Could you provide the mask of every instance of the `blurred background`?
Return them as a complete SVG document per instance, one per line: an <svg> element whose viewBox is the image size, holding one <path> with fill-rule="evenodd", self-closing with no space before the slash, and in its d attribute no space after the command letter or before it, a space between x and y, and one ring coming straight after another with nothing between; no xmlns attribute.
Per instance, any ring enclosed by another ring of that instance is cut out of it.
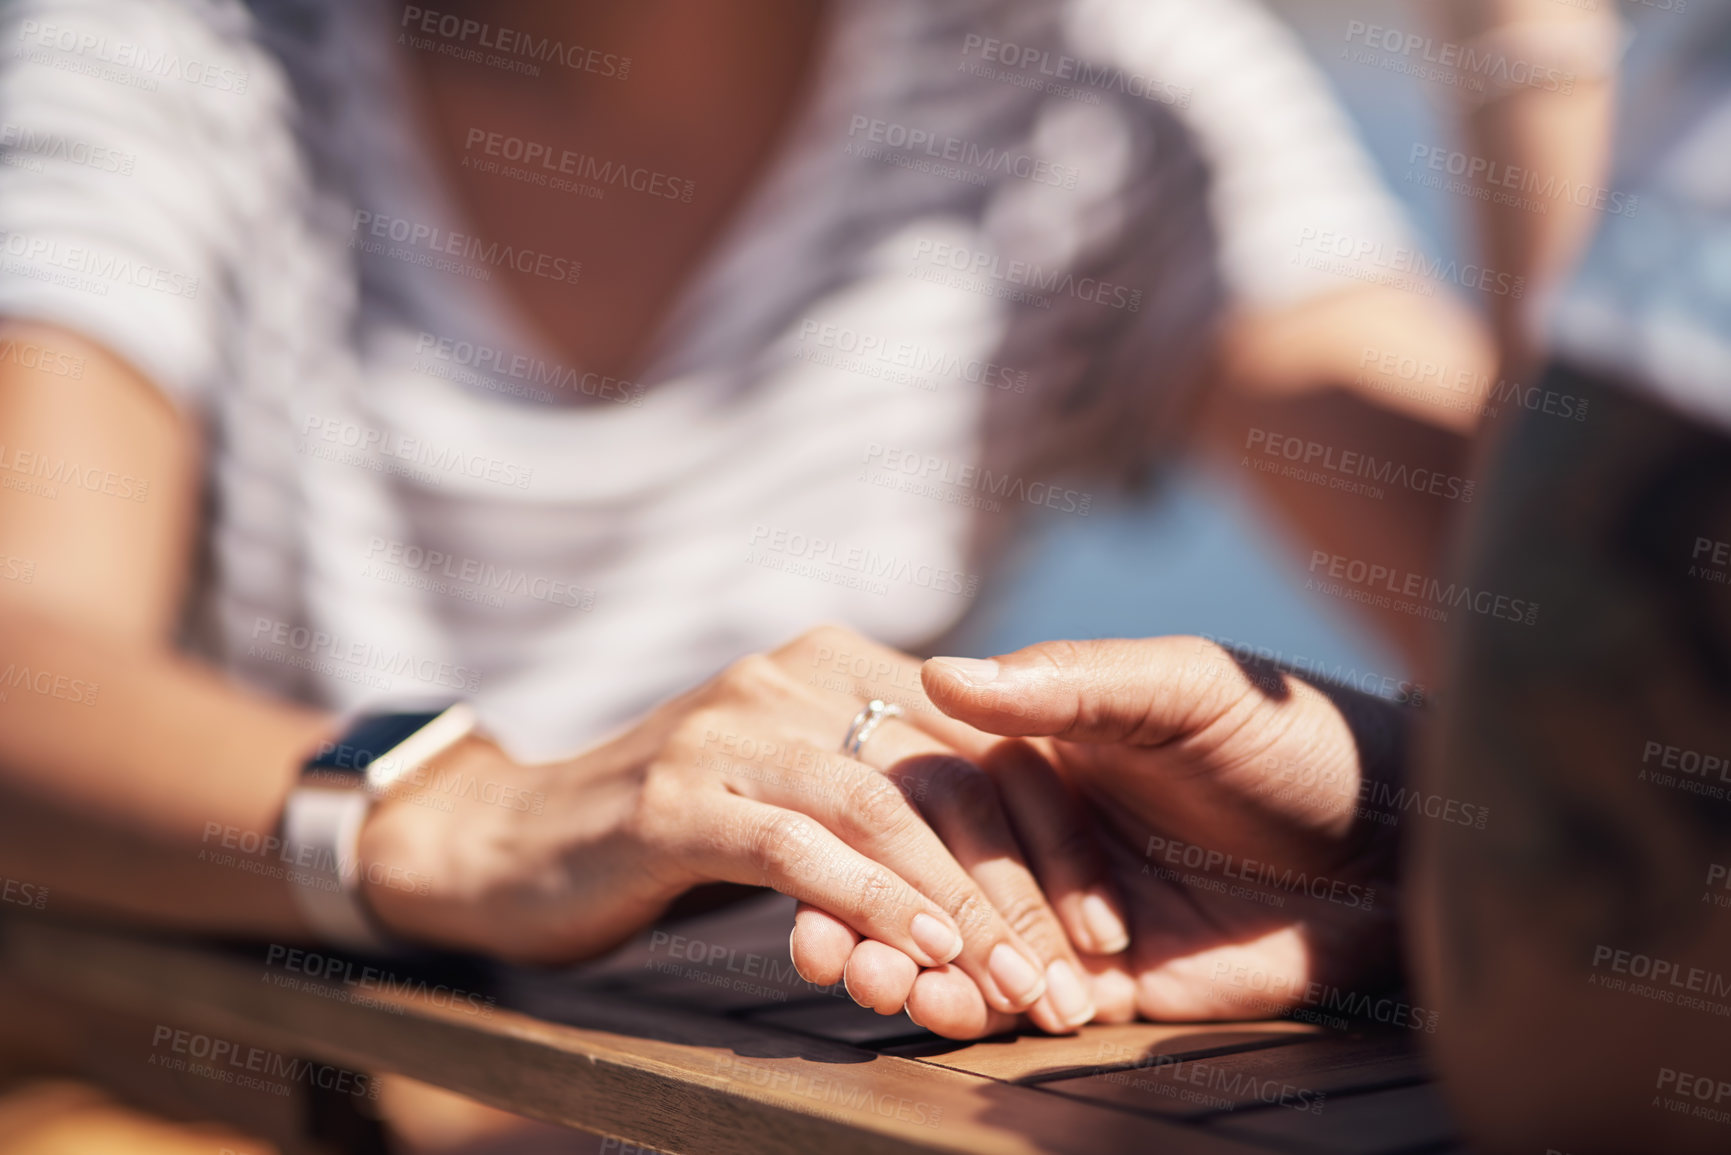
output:
<svg viewBox="0 0 1731 1155"><path fill-rule="evenodd" d="M1278 651L1285 660L1347 668L1400 681L1408 673L1396 653L1353 621L1344 602L1304 593L1304 565L1248 500L1239 479L1182 465L1165 477L1155 492L1138 501L1097 499L1089 517L1035 517L1005 579L989 590L959 636L965 653L1001 653L1042 639L1196 633ZM1408 212L1413 229L1431 256L1471 257L1460 248L1472 201L1406 179L1413 144L1449 144L1449 88L1341 58L1349 20L1422 31L1434 24L1408 0L1266 0L1299 34L1356 122L1363 142Z"/></svg>

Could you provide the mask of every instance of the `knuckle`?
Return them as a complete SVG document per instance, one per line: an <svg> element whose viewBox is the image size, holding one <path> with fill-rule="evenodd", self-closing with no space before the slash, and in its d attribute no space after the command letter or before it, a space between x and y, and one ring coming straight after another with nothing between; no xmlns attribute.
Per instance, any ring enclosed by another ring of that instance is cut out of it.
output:
<svg viewBox="0 0 1731 1155"><path fill-rule="evenodd" d="M828 646L849 645L861 640L858 634L848 628L832 622L826 622L809 629L799 637L798 642L804 649L813 650Z"/></svg>
<svg viewBox="0 0 1731 1155"><path fill-rule="evenodd" d="M1082 647L1073 640L1051 640L1037 643L1030 647L1027 652L1055 672L1064 673L1083 667L1086 663Z"/></svg>
<svg viewBox="0 0 1731 1155"><path fill-rule="evenodd" d="M717 680L717 686L724 698L734 699L738 698L755 699L767 696L783 687L785 680L781 668L772 657L761 653L752 653L736 660L725 669Z"/></svg>
<svg viewBox="0 0 1731 1155"><path fill-rule="evenodd" d="M1047 905L1038 894L1030 890L1020 890L999 907L999 913L1007 925L1027 943L1046 954L1063 937Z"/></svg>
<svg viewBox="0 0 1731 1155"><path fill-rule="evenodd" d="M699 708L688 713L675 724L667 738L664 748L688 760L710 749L716 737L726 735L726 718L722 711L711 708Z"/></svg>
<svg viewBox="0 0 1731 1155"><path fill-rule="evenodd" d="M663 761L657 761L647 768L637 794L636 804L638 812L644 815L658 817L671 813L677 813L676 805L680 795L685 792L680 780L683 776L671 771Z"/></svg>
<svg viewBox="0 0 1731 1155"><path fill-rule="evenodd" d="M823 623L804 631L774 651L775 657L802 659L807 659L826 650L832 651L857 640L857 634L835 623Z"/></svg>
<svg viewBox="0 0 1731 1155"><path fill-rule="evenodd" d="M792 811L780 811L757 826L748 849L753 863L765 876L791 875L807 878L814 871L818 838L815 824L804 816Z"/></svg>
<svg viewBox="0 0 1731 1155"><path fill-rule="evenodd" d="M857 911L862 918L878 922L888 920L899 904L902 894L900 882L885 868L875 865L866 869L856 881Z"/></svg>
<svg viewBox="0 0 1731 1155"><path fill-rule="evenodd" d="M946 907L965 940L974 940L991 934L996 931L1000 923L999 914L991 902L976 888L970 887Z"/></svg>
<svg viewBox="0 0 1731 1155"><path fill-rule="evenodd" d="M1198 717L1213 717L1225 712L1254 689L1277 694L1282 690L1280 672L1249 648L1234 649L1205 638L1197 638L1195 648L1199 660L1171 662L1168 677L1174 700L1192 703L1192 713Z"/></svg>
<svg viewBox="0 0 1731 1155"><path fill-rule="evenodd" d="M900 790L884 776L875 772L862 771L845 788L843 818L852 833L873 838L892 837L905 829L910 809Z"/></svg>
<svg viewBox="0 0 1731 1155"><path fill-rule="evenodd" d="M638 843L658 853L683 859L688 849L681 816L690 811L690 791L681 784L678 776L668 772L659 764L652 764L647 771L624 821L624 832Z"/></svg>

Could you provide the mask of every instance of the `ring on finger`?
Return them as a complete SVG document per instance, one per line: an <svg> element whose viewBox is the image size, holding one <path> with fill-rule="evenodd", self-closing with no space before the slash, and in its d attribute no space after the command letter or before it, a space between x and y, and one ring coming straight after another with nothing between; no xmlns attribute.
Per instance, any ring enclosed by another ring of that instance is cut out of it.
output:
<svg viewBox="0 0 1731 1155"><path fill-rule="evenodd" d="M855 716L842 742L841 748L844 753L857 758L864 744L885 719L899 717L904 713L901 706L878 699L872 699Z"/></svg>

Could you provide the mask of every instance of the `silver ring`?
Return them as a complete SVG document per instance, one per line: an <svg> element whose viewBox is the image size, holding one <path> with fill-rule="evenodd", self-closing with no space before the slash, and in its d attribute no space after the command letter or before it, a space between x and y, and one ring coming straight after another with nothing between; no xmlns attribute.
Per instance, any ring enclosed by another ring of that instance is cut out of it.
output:
<svg viewBox="0 0 1731 1155"><path fill-rule="evenodd" d="M841 745L844 753L857 758L864 744L886 718L900 717L904 713L901 706L873 698L854 718Z"/></svg>

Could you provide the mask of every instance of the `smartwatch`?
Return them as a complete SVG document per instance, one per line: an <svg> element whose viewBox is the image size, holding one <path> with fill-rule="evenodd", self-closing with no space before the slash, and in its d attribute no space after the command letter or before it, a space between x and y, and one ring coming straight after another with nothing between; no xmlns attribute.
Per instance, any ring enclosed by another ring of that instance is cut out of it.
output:
<svg viewBox="0 0 1731 1155"><path fill-rule="evenodd" d="M461 702L428 712L363 714L352 719L339 738L324 742L304 765L285 805L282 822L282 846L294 868L289 875L291 893L302 916L322 941L380 953L391 947L367 911L361 896L363 877L358 855L359 834L372 805L425 763L450 748L475 729L477 718L472 705Z"/></svg>

